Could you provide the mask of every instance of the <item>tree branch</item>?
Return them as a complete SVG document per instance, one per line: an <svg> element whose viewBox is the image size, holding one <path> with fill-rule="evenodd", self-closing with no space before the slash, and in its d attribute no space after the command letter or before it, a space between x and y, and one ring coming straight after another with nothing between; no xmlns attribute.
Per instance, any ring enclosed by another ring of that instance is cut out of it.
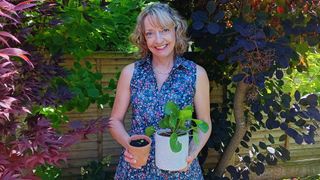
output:
<svg viewBox="0 0 320 180"><path fill-rule="evenodd" d="M247 91L248 91L249 85L242 81L237 84L237 86L234 99L234 113L236 124L236 129L234 134L230 142L224 152L217 166L214 171L214 175L220 177L222 176L228 164L236 149L240 143L244 136L248 127L246 120L245 122L244 109L244 103Z"/></svg>

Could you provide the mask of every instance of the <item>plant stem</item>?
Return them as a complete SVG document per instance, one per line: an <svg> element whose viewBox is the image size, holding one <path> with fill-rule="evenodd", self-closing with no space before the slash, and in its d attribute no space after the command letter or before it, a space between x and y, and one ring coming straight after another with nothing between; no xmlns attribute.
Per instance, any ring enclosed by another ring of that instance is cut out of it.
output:
<svg viewBox="0 0 320 180"><path fill-rule="evenodd" d="M236 149L240 143L244 136L248 127L247 123L245 121L244 108L245 110L244 103L245 98L249 87L250 86L242 81L240 81L237 85L237 86L234 99L234 113L236 124L236 129L234 134L228 145L223 153L223 154L217 166L214 171L214 175L220 177L223 175L228 164Z"/></svg>

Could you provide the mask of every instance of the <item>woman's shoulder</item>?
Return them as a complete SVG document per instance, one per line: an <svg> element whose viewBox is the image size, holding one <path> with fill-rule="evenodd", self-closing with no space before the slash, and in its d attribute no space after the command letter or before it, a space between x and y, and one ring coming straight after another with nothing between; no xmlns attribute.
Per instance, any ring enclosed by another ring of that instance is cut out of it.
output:
<svg viewBox="0 0 320 180"><path fill-rule="evenodd" d="M178 60L178 64L183 66L185 68L189 70L193 71L197 65L194 61L189 59L182 56L183 57L178 57L177 62Z"/></svg>
<svg viewBox="0 0 320 180"><path fill-rule="evenodd" d="M197 73L197 74L201 76L202 75L207 75L207 73L205 69L201 66L197 64L196 63Z"/></svg>
<svg viewBox="0 0 320 180"><path fill-rule="evenodd" d="M133 73L134 69L135 63L131 63L127 65L122 69L121 74L122 75L126 76L127 77L131 77Z"/></svg>
<svg viewBox="0 0 320 180"><path fill-rule="evenodd" d="M128 75L132 76L134 72L135 68L141 66L146 63L146 60L144 59L138 59L140 60L136 60L136 61L125 66L122 70L122 74Z"/></svg>
<svg viewBox="0 0 320 180"><path fill-rule="evenodd" d="M191 67L196 68L197 71L202 72L200 73L206 72L204 68L196 63L195 61L187 58L183 57L183 61L182 64L186 67Z"/></svg>

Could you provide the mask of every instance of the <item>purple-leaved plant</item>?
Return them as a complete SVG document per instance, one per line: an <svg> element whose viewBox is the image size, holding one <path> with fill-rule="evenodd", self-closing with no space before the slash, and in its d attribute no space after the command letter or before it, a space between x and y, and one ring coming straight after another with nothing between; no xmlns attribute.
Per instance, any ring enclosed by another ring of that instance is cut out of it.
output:
<svg viewBox="0 0 320 180"><path fill-rule="evenodd" d="M56 77L65 77L66 73L58 64L58 61L50 60L46 60L40 56L34 55L30 55L22 49L11 47L21 43L15 35L12 35L18 31L19 16L21 12L36 5L34 0L22 1L15 1L16 5L11 2L0 0L0 44L0 128L0 179L41 179L34 175L32 170L41 165L47 164L59 166L61 162L65 161L67 157L65 149L84 138L89 134L104 130L106 126L103 119L98 119L90 121L86 125L74 126L72 130L62 133L58 133L48 118L38 112L31 112L35 106L51 106L55 107L71 99L72 95L68 89L62 84L55 87L51 87L51 81ZM25 61L16 61L13 56L19 57Z"/></svg>

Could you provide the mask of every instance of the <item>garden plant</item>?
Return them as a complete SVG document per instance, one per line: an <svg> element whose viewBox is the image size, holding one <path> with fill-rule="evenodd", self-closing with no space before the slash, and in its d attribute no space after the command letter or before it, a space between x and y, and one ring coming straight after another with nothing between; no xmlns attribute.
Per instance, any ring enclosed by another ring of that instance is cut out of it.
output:
<svg viewBox="0 0 320 180"><path fill-rule="evenodd" d="M306 57L309 52L317 54L319 49L319 1L257 1L253 0L239 1L228 0L204 1L199 0L182 3L178 1L168 2L184 13L186 18L190 20L190 33L193 44L193 52L188 54L191 58L195 59L207 69L210 79L219 83L225 89L223 106L212 104L213 132L207 146L221 152L221 158L218 163L217 167L213 167L214 171L210 171L207 178L222 177L226 169L233 179L248 179L250 171L260 175L264 173L266 164L275 165L279 159L286 161L290 159L290 152L287 148L288 138L292 138L297 144L313 144L320 119L319 110L317 106L319 98L315 89L301 93L297 88L286 92L282 89L285 85L284 77L288 76L297 70L302 73L308 70L308 61ZM268 142L250 143L254 131L263 129L269 130L280 129L283 133L277 140L271 130L268 136ZM235 152L241 163L235 166L226 167ZM239 145L249 150L247 154L239 153Z"/></svg>
<svg viewBox="0 0 320 180"><path fill-rule="evenodd" d="M202 120L195 119L192 117L194 109L191 105L187 106L180 110L179 106L173 102L170 101L165 104L164 111L165 115L163 119L159 121L159 129L156 130L156 128L152 126L146 128L145 133L149 136L154 134L155 144L155 163L158 168L165 170L175 171L180 170L187 166L186 158L187 159L189 148L189 133L190 133L195 144L199 144L199 130L205 133L208 131L208 124ZM192 122L195 126L188 127ZM171 163L173 161L176 163Z"/></svg>
<svg viewBox="0 0 320 180"><path fill-rule="evenodd" d="M208 131L208 127L207 123L201 120L196 119L192 118L193 112L194 110L192 106L187 106L180 110L178 106L178 105L173 102L170 101L165 104L165 108L164 109L165 115L163 119L159 122L159 126L162 130L166 130L162 132L159 135L170 137L170 145L171 151L176 152L177 152L181 151L182 147L181 141L180 143L178 139L179 136L188 134L190 130L191 131L191 135L196 144L200 144L199 143L198 131L200 130L204 133ZM157 133L155 127L151 126L147 128L146 127L145 134L149 136L155 134L153 133ZM190 125L192 121L196 125L189 128L187 127L188 123Z"/></svg>
<svg viewBox="0 0 320 180"><path fill-rule="evenodd" d="M77 121L67 124L68 120L66 113L74 109L81 112L85 111L91 103L97 103L100 108L107 104L112 105L112 96L115 85L115 81L111 79L107 87L103 87L99 81L102 77L101 74L92 72L90 63L85 63L85 68L78 62L74 62L74 68L69 70L62 68L59 64L61 60L57 54L51 56L52 58L45 58L45 54L41 53L42 47L38 47L33 44L28 43L26 40L32 36L33 30L39 31L40 30L32 26L35 18L42 18L44 14L50 14L57 4L49 1L44 2L28 1L15 1L13 2L1 1L1 35L0 84L1 93L0 98L0 148L1 152L0 159L0 179L36 179L42 177L54 168L46 168L54 166L61 167L61 164L68 158L67 148L85 138L90 134L94 134L104 130L106 126L105 121L101 118L83 123ZM12 48L15 46L24 47L24 50L17 48ZM53 177L49 175L45 177L58 178L59 175ZM58 170L52 173L59 174ZM67 129L62 127L63 123ZM17 58L24 59L21 61ZM107 94L107 90L111 95Z"/></svg>

